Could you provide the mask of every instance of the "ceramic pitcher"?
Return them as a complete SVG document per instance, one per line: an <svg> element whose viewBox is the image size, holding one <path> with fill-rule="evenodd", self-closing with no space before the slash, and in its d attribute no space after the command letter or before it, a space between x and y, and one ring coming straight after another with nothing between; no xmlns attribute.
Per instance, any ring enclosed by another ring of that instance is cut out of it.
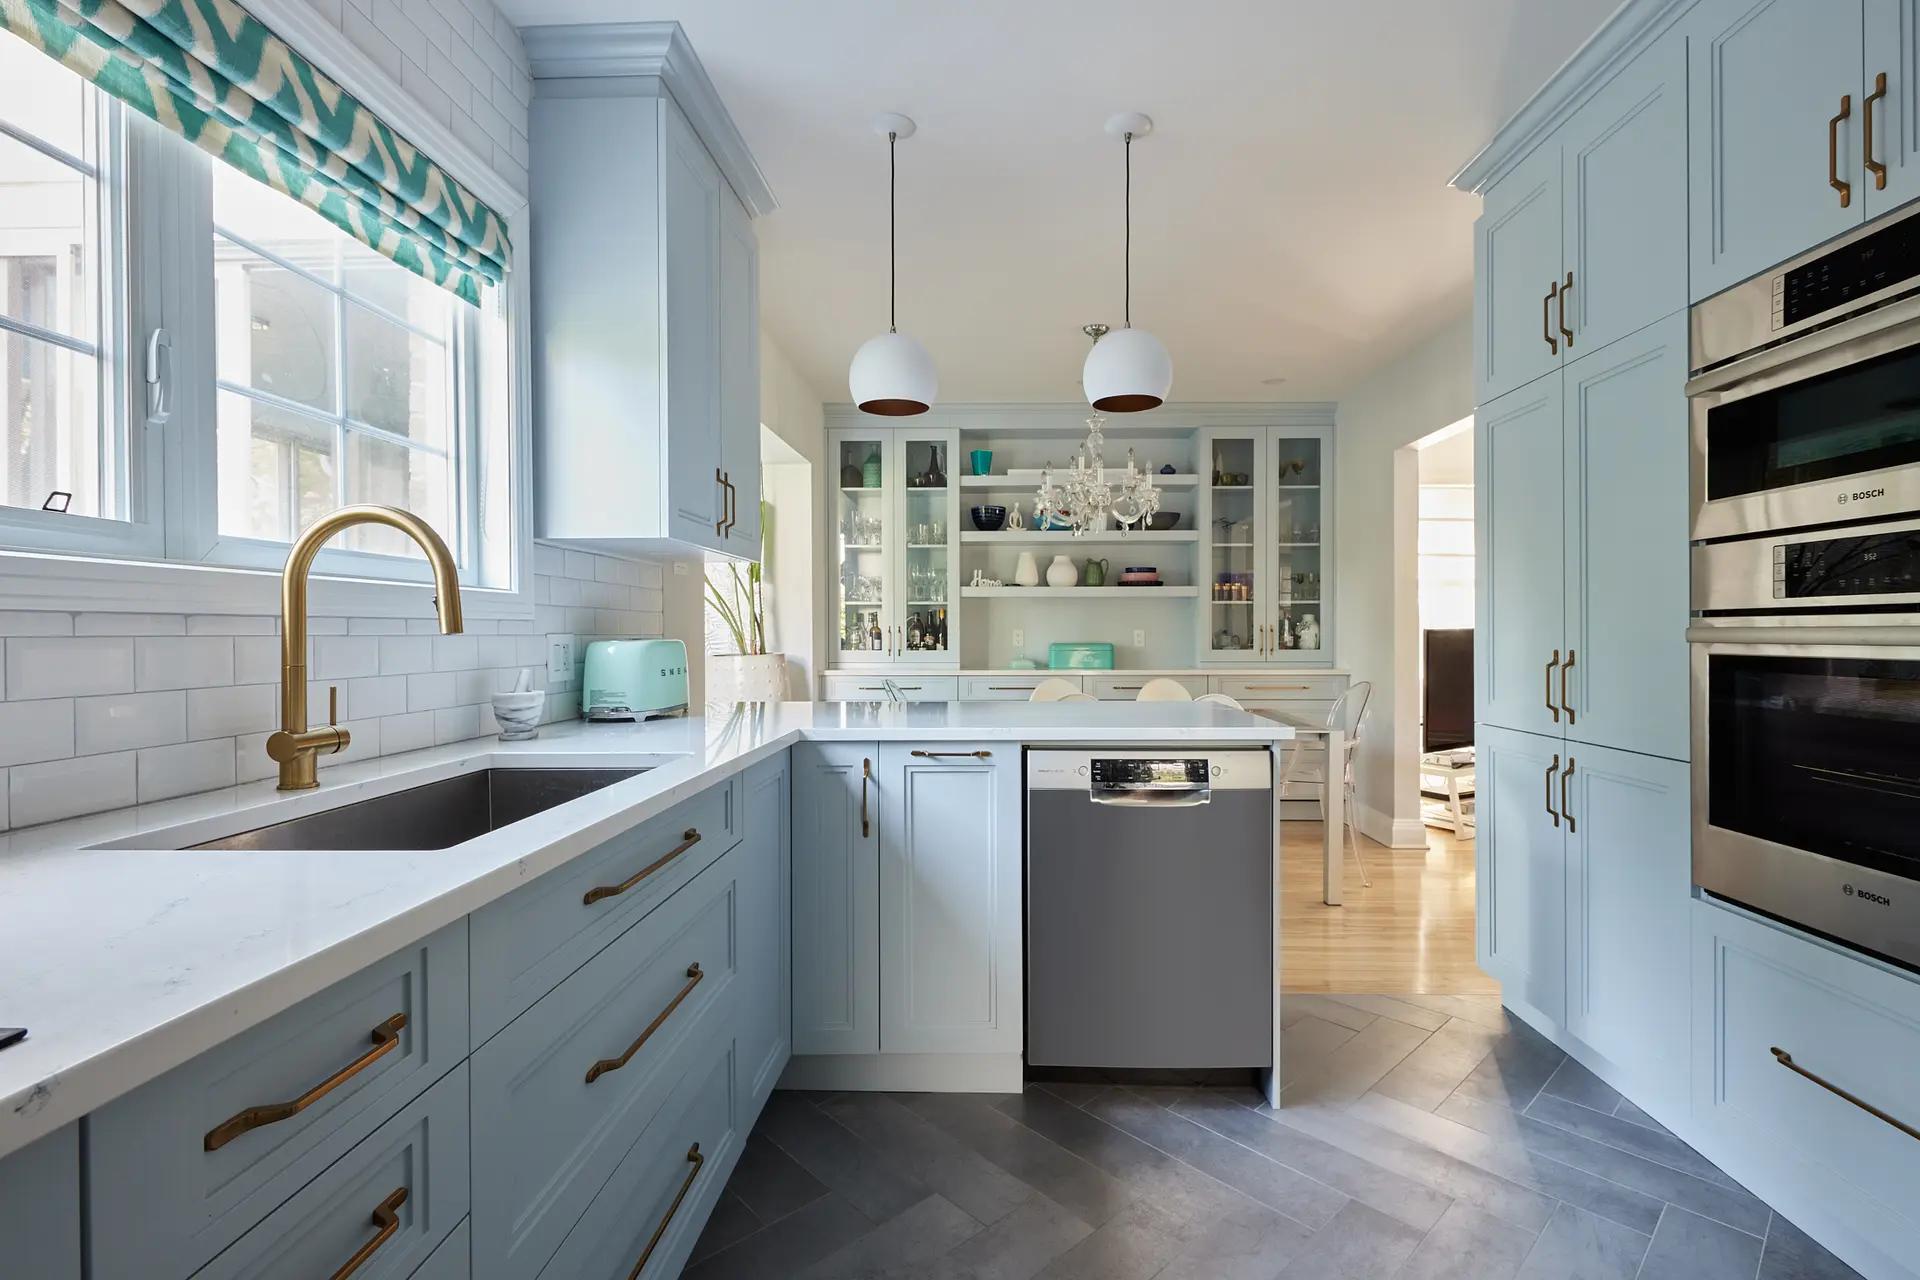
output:
<svg viewBox="0 0 1920 1280"><path fill-rule="evenodd" d="M1089 557L1086 562L1083 574L1084 585L1091 587L1103 586L1108 572L1108 563L1106 559Z"/></svg>

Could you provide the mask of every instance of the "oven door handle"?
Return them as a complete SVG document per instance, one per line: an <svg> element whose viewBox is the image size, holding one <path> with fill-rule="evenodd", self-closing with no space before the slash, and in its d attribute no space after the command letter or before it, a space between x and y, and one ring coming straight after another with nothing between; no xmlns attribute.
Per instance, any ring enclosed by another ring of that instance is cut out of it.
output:
<svg viewBox="0 0 1920 1280"><path fill-rule="evenodd" d="M1202 806L1211 803L1211 788L1209 784L1196 787L1170 788L1134 788L1090 789L1089 798L1093 804L1120 807L1156 807L1177 808Z"/></svg>

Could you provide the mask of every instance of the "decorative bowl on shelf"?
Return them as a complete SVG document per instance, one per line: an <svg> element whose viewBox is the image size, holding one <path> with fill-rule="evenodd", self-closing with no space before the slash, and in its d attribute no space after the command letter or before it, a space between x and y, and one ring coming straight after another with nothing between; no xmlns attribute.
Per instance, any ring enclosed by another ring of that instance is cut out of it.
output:
<svg viewBox="0 0 1920 1280"><path fill-rule="evenodd" d="M1118 578L1118 585L1132 587L1148 587L1162 585L1158 575L1156 566L1126 566Z"/></svg>
<svg viewBox="0 0 1920 1280"><path fill-rule="evenodd" d="M988 532L1000 530L1005 524L1007 513L1006 507L999 505L977 505L970 509L971 518L977 530Z"/></svg>
<svg viewBox="0 0 1920 1280"><path fill-rule="evenodd" d="M1056 514L1049 514L1044 521L1036 523L1034 527L1036 531L1044 532L1067 531L1072 528L1071 520Z"/></svg>
<svg viewBox="0 0 1920 1280"><path fill-rule="evenodd" d="M1171 531L1177 527L1180 517L1180 512L1159 511L1148 518L1147 527L1149 531Z"/></svg>

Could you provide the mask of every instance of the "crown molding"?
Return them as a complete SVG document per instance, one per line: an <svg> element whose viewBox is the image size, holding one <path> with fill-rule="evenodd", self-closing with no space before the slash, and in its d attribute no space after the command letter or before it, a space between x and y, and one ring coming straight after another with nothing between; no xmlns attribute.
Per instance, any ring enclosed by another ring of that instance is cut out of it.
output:
<svg viewBox="0 0 1920 1280"><path fill-rule="evenodd" d="M1473 194L1481 194L1552 133L1596 91L1670 27L1695 0L1625 0L1606 21L1495 134L1492 140L1455 173L1448 185Z"/></svg>
<svg viewBox="0 0 1920 1280"><path fill-rule="evenodd" d="M664 84L750 214L761 218L779 207L767 181L678 21L551 25L520 28L538 95L542 80L631 77L655 78Z"/></svg>

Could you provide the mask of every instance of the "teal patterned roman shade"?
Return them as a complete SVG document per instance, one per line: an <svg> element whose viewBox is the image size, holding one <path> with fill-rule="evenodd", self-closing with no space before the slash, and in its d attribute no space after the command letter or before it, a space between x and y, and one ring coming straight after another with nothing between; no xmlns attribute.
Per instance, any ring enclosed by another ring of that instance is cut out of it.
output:
<svg viewBox="0 0 1920 1280"><path fill-rule="evenodd" d="M0 0L0 25L63 63L109 94L234 167L305 204L364 244L410 270L477 304L481 282L499 283L510 251L500 216L232 0Z"/></svg>

